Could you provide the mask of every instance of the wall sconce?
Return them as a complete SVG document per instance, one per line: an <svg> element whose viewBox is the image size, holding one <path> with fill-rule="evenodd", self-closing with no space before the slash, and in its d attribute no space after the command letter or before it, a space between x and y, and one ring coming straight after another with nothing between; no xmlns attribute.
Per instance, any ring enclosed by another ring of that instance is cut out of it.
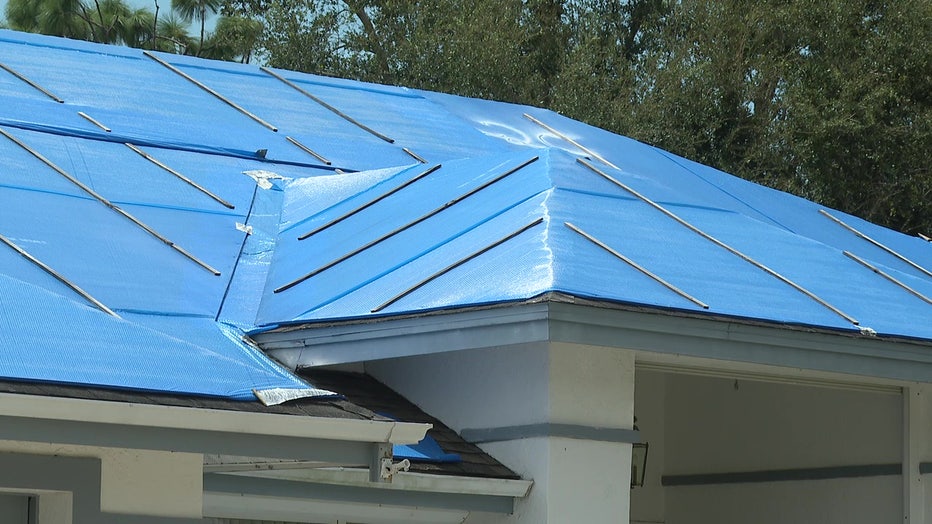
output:
<svg viewBox="0 0 932 524"><path fill-rule="evenodd" d="M649 444L645 442L632 443L631 462L631 488L640 487L644 485ZM636 417L634 417L634 423L633 427L634 431L639 431Z"/></svg>

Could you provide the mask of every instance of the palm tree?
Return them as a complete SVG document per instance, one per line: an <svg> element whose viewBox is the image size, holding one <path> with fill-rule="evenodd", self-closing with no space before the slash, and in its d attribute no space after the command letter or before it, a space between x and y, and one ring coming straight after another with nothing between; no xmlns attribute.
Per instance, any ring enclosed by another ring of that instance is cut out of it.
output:
<svg viewBox="0 0 932 524"><path fill-rule="evenodd" d="M200 37L198 49L203 48L205 39L205 27L208 14L212 15L218 12L222 4L222 0L172 0L172 10L183 20L187 22L196 21L200 22Z"/></svg>
<svg viewBox="0 0 932 524"><path fill-rule="evenodd" d="M190 49L193 43L188 33L188 23L173 15L158 20L157 34L156 38L155 49L165 52L180 54L185 54L188 49Z"/></svg>
<svg viewBox="0 0 932 524"><path fill-rule="evenodd" d="M132 12L128 6L121 0L94 0L96 9L96 17L90 17L90 22L96 33L94 40L103 43L115 44L116 43L125 42L123 38L125 30Z"/></svg>
<svg viewBox="0 0 932 524"><path fill-rule="evenodd" d="M42 0L40 4L38 23L44 33L72 38L85 38L89 29L85 20L86 14L83 4L78 0Z"/></svg>
<svg viewBox="0 0 932 524"><path fill-rule="evenodd" d="M146 8L140 8L131 12L124 22L122 38L124 43L131 47L143 47L154 41L156 26L155 15Z"/></svg>
<svg viewBox="0 0 932 524"><path fill-rule="evenodd" d="M263 30L262 22L249 18L237 16L221 16L217 22L214 32L208 37L200 51L199 56L216 59L245 63L249 62L256 47Z"/></svg>
<svg viewBox="0 0 932 524"><path fill-rule="evenodd" d="M40 7L39 2L28 0L9 0L6 6L5 14L7 21L12 29L28 32L40 32L38 26L38 19Z"/></svg>
<svg viewBox="0 0 932 524"><path fill-rule="evenodd" d="M18 30L114 44L141 45L150 39L154 26L154 15L146 9L131 10L123 0L93 0L93 6L89 7L79 0L9 0L6 9L6 14L11 28Z"/></svg>

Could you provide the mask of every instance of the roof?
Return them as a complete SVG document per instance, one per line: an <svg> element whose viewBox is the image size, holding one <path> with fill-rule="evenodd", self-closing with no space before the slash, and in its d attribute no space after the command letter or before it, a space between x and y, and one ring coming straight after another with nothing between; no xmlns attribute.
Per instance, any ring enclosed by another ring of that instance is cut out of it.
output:
<svg viewBox="0 0 932 524"><path fill-rule="evenodd" d="M932 265L932 246L918 238L910 238L800 199L755 185L615 135L615 145L600 147L621 169L555 148L449 161L425 177L426 166L395 173L359 174L354 178L368 182L361 190L350 190L334 198L330 177L294 181L286 186L285 220L257 323L268 326L285 318L301 322L393 315L461 306L516 301L554 292L598 300L731 317L925 339L932 339L932 308L926 298L932 296L932 279L923 272ZM834 217L920 266L915 267L834 222ZM871 265L899 282L886 279L864 264ZM563 122L562 127L576 136L582 133ZM515 107L514 124L526 121ZM328 225L302 241L298 237ZM591 129L593 139L608 134Z"/></svg>
<svg viewBox="0 0 932 524"><path fill-rule="evenodd" d="M0 30L0 198L5 212L0 216L0 296L7 362L0 374L7 379L253 400L253 391L284 389L325 395L267 358L242 336L282 326L380 318L525 301L557 292L606 304L631 304L663 312L679 312L926 341L932 341L932 244L912 238L541 109L178 56ZM64 358L73 365L66 375L57 363Z"/></svg>
<svg viewBox="0 0 932 524"><path fill-rule="evenodd" d="M283 404L266 406L256 402L244 402L232 399L176 394L159 393L73 385L0 380L0 393L22 395L92 400L111 402L242 412L265 413L299 416L359 420L386 421L390 419L379 415L342 397L308 398L295 399Z"/></svg>

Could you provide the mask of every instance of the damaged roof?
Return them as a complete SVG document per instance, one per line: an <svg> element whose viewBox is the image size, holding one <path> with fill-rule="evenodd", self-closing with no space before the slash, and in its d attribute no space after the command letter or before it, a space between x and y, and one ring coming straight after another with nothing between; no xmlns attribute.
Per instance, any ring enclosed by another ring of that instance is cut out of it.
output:
<svg viewBox="0 0 932 524"><path fill-rule="evenodd" d="M0 309L0 325L6 334L3 378L250 400L265 390L299 390L308 395L330 394L285 371L242 336L282 326L387 317L523 301L551 293L646 308L927 341L932 339L932 244L752 183L649 146L539 109L400 88L0 30Z"/></svg>

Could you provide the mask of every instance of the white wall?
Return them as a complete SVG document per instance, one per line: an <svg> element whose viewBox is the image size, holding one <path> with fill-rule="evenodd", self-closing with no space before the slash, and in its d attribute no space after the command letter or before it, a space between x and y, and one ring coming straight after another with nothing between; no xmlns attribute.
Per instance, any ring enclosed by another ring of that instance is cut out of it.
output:
<svg viewBox="0 0 932 524"><path fill-rule="evenodd" d="M661 466L665 475L707 474L879 464L898 464L901 460L902 397L893 394L672 374L638 371L637 412L639 427L651 443L648 487L632 492L632 521L663 522L670 524L790 524L814 522L822 524L892 524L902 522L902 479L899 475L819 480L661 487L652 475ZM655 442L662 442L662 453L657 453ZM657 407L662 409L662 422L658 421Z"/></svg>
<svg viewBox="0 0 932 524"><path fill-rule="evenodd" d="M666 457L667 473L703 473L863 464L897 463L901 461L902 400L899 395L806 386L669 374L666 384Z"/></svg>
<svg viewBox="0 0 932 524"><path fill-rule="evenodd" d="M80 457L95 457L101 459L101 511L107 512L170 517L200 517L202 512L203 474L203 456L199 454L82 446L10 441L0 441L0 452Z"/></svg>
<svg viewBox="0 0 932 524"><path fill-rule="evenodd" d="M28 508L29 504L29 500L28 496L17 494L7 494L0 492L0 522L7 524L27 524L29 513Z"/></svg>
<svg viewBox="0 0 932 524"><path fill-rule="evenodd" d="M644 486L633 488L631 494L631 508L630 519L632 524L665 522L665 490L661 484L661 478L665 468L665 428L666 374L647 371L637 371L635 378L635 414L642 440L649 444L647 465Z"/></svg>
<svg viewBox="0 0 932 524"><path fill-rule="evenodd" d="M525 345L446 353L367 363L366 370L455 430L496 428L544 423L574 425L589 428L631 429L633 420L634 358L632 353L617 349L565 344L536 343ZM518 502L514 516L473 514L466 521L471 524L598 522L626 523L629 512L630 474L630 444L544 436L480 444L482 448L524 477L535 481L528 497Z"/></svg>
<svg viewBox="0 0 932 524"><path fill-rule="evenodd" d="M900 514L901 490L900 476L866 478L749 484L725 484L721 485L668 488L667 523L672 524L809 524L891 524L904 522Z"/></svg>

